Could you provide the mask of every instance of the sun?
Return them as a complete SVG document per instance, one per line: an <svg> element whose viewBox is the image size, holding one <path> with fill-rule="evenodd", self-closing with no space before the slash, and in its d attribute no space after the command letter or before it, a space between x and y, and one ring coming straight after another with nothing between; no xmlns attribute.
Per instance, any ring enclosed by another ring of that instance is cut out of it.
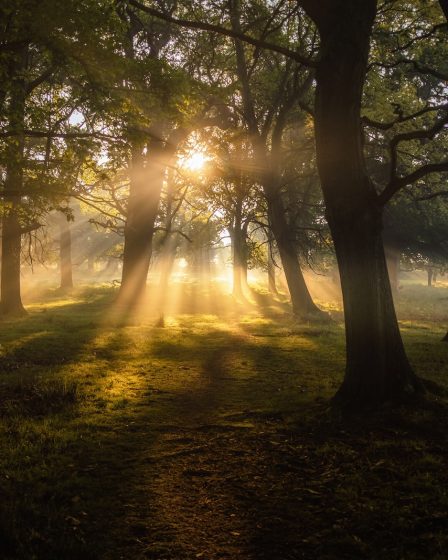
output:
<svg viewBox="0 0 448 560"><path fill-rule="evenodd" d="M196 172L202 170L205 164L208 159L205 153L201 152L192 152L184 158L181 159L180 163L181 167L189 171Z"/></svg>

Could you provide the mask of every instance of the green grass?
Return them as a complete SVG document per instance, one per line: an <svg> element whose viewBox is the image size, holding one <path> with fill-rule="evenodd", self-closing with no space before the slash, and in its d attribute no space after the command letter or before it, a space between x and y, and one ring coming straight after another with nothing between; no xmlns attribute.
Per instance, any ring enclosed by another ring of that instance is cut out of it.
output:
<svg viewBox="0 0 448 560"><path fill-rule="evenodd" d="M84 289L64 299L53 292L28 306L29 316L0 324L0 542L4 559L48 560L144 558L181 560L192 558L266 559L339 558L411 559L448 557L446 438L448 424L447 403L443 393L429 396L426 404L414 409L385 409L362 420L338 419L329 412L329 400L342 380L344 361L344 331L334 302L318 302L334 312L335 322L321 325L299 324L289 315L287 304L258 292L256 305L238 306L226 295L213 294L203 312L195 314L191 301L202 301L196 287L188 286L183 308L165 316L165 328L156 328L156 315L141 319L132 326L118 326L107 312L114 293L108 288ZM446 289L407 285L400 293L397 306L406 347L417 372L448 390L448 345L440 342L445 330Z"/></svg>

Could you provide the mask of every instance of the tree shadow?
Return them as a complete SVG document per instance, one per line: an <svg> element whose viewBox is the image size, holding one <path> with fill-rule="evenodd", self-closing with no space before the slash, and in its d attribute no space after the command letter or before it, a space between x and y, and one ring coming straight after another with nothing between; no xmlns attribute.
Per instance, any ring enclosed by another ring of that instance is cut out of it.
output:
<svg viewBox="0 0 448 560"><path fill-rule="evenodd" d="M17 364L28 362L56 373L68 362L46 358L42 342L48 342L56 357L71 352L70 363L92 359L108 365L104 385L121 377L128 402L108 401L105 406L76 415L59 428L68 431L61 443L40 434L35 444L46 458L42 460L41 471L31 470L28 478L0 482L0 488L8 498L15 492L22 497L3 508L11 519L3 521L4 527L23 525L9 533L9 558L117 560L121 558L183 559L198 558L216 559L389 558L411 557L426 547L429 557L444 553L446 520L431 514L443 511L445 497L435 489L443 487L445 471L439 462L446 458L444 439L448 425L448 409L443 401L418 412L384 411L362 422L333 417L326 411L329 401L316 399L318 394L328 395L333 380L336 339L319 329L263 320L263 326L236 321L231 330L211 321L198 327L179 316L177 328L161 330L145 326L109 330L91 354L83 353L99 330L84 317L85 308L79 306L71 321L69 314L61 313L66 329L65 338L59 332L63 322L55 319L54 326L17 346L13 355ZM72 349L66 341L75 329L81 330ZM131 360L136 365L133 371L124 369ZM10 437L24 437L18 432Z"/></svg>

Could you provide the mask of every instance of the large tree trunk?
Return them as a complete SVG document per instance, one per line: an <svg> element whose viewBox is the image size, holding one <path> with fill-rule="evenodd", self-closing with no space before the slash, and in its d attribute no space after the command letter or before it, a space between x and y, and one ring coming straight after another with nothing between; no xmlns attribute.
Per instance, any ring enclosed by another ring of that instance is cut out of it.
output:
<svg viewBox="0 0 448 560"><path fill-rule="evenodd" d="M73 288L72 260L71 231L69 223L66 216L62 214L60 225L60 286L61 290L69 290Z"/></svg>
<svg viewBox="0 0 448 560"><path fill-rule="evenodd" d="M243 236L244 235L242 231L234 230L232 237L233 270L233 295L236 297L244 297L244 293L247 288L247 254L246 241Z"/></svg>
<svg viewBox="0 0 448 560"><path fill-rule="evenodd" d="M12 135L8 141L6 158L6 171L3 218L2 223L2 256L1 279L0 310L1 315L20 315L25 313L21 298L20 264L21 260L21 240L22 230L19 218L19 211L22 197L23 183L25 102L26 98L26 84L23 75L27 65L28 47L24 46L19 56L20 60L18 64L17 77L12 81L8 114L9 124L9 131Z"/></svg>
<svg viewBox="0 0 448 560"><path fill-rule="evenodd" d="M400 249L391 245L385 244L385 252L386 260L390 281L391 286L393 293L397 293L399 288L399 281L400 259L401 254Z"/></svg>
<svg viewBox="0 0 448 560"><path fill-rule="evenodd" d="M442 10L447 21L448 21L448 0L439 0L439 4Z"/></svg>
<svg viewBox="0 0 448 560"><path fill-rule="evenodd" d="M3 315L22 315L25 311L21 299L20 265L21 257L21 229L16 212L16 207L13 203L4 214L2 228L2 256L1 279L1 290L0 313Z"/></svg>
<svg viewBox="0 0 448 560"><path fill-rule="evenodd" d="M439 3L442 10L444 14L447 21L448 23L448 0L439 0ZM443 338L442 341L448 342L448 331Z"/></svg>
<svg viewBox="0 0 448 560"><path fill-rule="evenodd" d="M138 305L145 293L146 283L152 252L152 243L154 232L154 226L158 211L164 173L164 169L161 143L153 140L150 144L145 167L143 153L143 147L140 143L133 146L130 174L130 192L124 236L125 240L123 258L122 280L117 302L119 306L131 311Z"/></svg>
<svg viewBox="0 0 448 560"><path fill-rule="evenodd" d="M345 312L347 361L345 379L335 398L336 403L346 408L363 408L367 405L375 406L384 402L399 399L420 389L421 385L412 370L405 353L395 313L382 242L382 214L374 188L366 173L362 147L360 114L362 90L365 78L371 30L376 11L376 0L339 0L317 3L307 0L302 3L318 26L321 38L321 51L316 76L317 83L315 116L317 160L326 206L326 214L333 238L340 272Z"/></svg>

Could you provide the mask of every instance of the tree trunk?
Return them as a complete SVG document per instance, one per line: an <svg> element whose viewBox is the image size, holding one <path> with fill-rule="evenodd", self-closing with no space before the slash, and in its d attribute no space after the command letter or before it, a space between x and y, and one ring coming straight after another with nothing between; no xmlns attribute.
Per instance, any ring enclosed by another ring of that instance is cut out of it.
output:
<svg viewBox="0 0 448 560"><path fill-rule="evenodd" d="M427 285L428 287L432 287L433 283L433 278L434 272L432 267L427 267Z"/></svg>
<svg viewBox="0 0 448 560"><path fill-rule="evenodd" d="M231 230L232 253L233 259L233 295L237 298L243 298L245 288L247 288L247 255L246 236L243 224L243 214L242 216L243 201L243 197L237 197L236 201L234 218Z"/></svg>
<svg viewBox="0 0 448 560"><path fill-rule="evenodd" d="M69 290L73 288L73 284L71 242L71 231L69 223L65 215L62 215L60 225L60 286L61 290Z"/></svg>
<svg viewBox="0 0 448 560"><path fill-rule="evenodd" d="M238 234L234 225L231 230L230 234L231 242L232 266L232 293L235 298L239 298L243 297L242 281L241 276L241 268L239 264L239 249L237 246L239 242L238 238Z"/></svg>
<svg viewBox="0 0 448 560"><path fill-rule="evenodd" d="M5 189L4 196L4 210L2 222L2 256L1 279L0 310L1 315L20 315L25 313L21 298L21 282L20 275L21 253L21 240L22 230L19 218L19 211L22 197L23 185L24 143L24 125L25 113L26 85L23 73L27 66L28 46L24 46L19 54L20 59L18 63L17 76L11 83L10 99L8 111L9 131L12 135L7 144Z"/></svg>
<svg viewBox="0 0 448 560"><path fill-rule="evenodd" d="M169 239L167 242L166 250L163 251L163 256L162 267L159 285L159 289L161 294L161 297L165 299L165 295L168 293L169 283L172 272L174 265L176 255L176 251L178 243L176 239Z"/></svg>
<svg viewBox="0 0 448 560"><path fill-rule="evenodd" d="M21 298L20 266L21 254L21 229L16 212L16 206L11 206L3 217L2 238L2 257L1 280L1 290L0 313L3 315L20 315L25 313Z"/></svg>
<svg viewBox="0 0 448 560"><path fill-rule="evenodd" d="M447 21L448 23L448 0L439 0L439 3L442 10L444 14ZM443 341L448 342L448 331L442 340Z"/></svg>
<svg viewBox="0 0 448 560"><path fill-rule="evenodd" d="M268 284L268 291L272 294L277 295L278 293L276 282L276 266L274 258L273 249L273 241L272 236L273 235L269 234L268 243L268 255L267 262Z"/></svg>
<svg viewBox="0 0 448 560"><path fill-rule="evenodd" d="M233 255L233 295L237 297L244 297L244 293L248 286L247 277L248 272L247 253L246 241L244 238L244 233L241 231L235 231L232 243Z"/></svg>
<svg viewBox="0 0 448 560"><path fill-rule="evenodd" d="M390 245L385 245L385 250L386 260L390 281L391 286L393 293L397 293L399 288L399 280L400 258L400 250Z"/></svg>
<svg viewBox="0 0 448 560"><path fill-rule="evenodd" d="M171 234L165 241L161 253L161 272L159 284L159 293L158 310L160 318L159 321L159 326L163 326L164 322L164 314L166 310L166 305L169 293L169 283L174 265L177 249L179 242L179 238L178 234Z"/></svg>
<svg viewBox="0 0 448 560"><path fill-rule="evenodd" d="M246 239L244 237L244 233L240 230L235 232L232 243L233 259L233 295L237 297L244 297L244 294L248 287L248 279L247 281L248 271Z"/></svg>
<svg viewBox="0 0 448 560"><path fill-rule="evenodd" d="M336 401L347 407L359 407L401 398L404 394L414 392L419 385L406 356L397 322L381 237L381 215L368 214L366 208L364 214L348 217L344 226L333 221L332 230L340 271L346 326L347 357L346 374L343 384L336 396Z"/></svg>
<svg viewBox="0 0 448 560"><path fill-rule="evenodd" d="M124 234L124 245L122 279L117 301L118 305L130 311L136 307L145 294L146 283L152 252L152 243L154 231L154 226L158 211L164 173L161 143L153 140L149 147L146 165L144 165L143 150L143 144L135 143L132 153L130 176L130 189L126 223Z"/></svg>
<svg viewBox="0 0 448 560"><path fill-rule="evenodd" d="M304 6L319 28L321 39L321 51L316 76L317 85L315 115L317 161L326 207L326 214L333 238L340 272L345 314L347 359L345 379L333 401L344 408L361 409L404 397L421 389L421 385L412 370L405 353L395 313L382 240L382 214L374 188L366 173L362 145L360 110L362 91L365 78L371 30L376 11L376 0L350 0L324 1L318 5L310 0L305 0Z"/></svg>
<svg viewBox="0 0 448 560"><path fill-rule="evenodd" d="M273 169L273 152L278 150L284 125L284 119L276 124L273 134L276 138L270 152L259 130L255 106L251 91L249 74L243 44L237 38L234 42L238 75L241 82L241 92L244 110L244 116L248 126L255 155L260 169L265 169L268 161L268 171L262 172L260 178L267 201L269 218L281 260L289 290L294 314L302 318L307 318L322 313L314 303L306 285L299 263L297 250L286 217L283 203ZM230 17L233 30L241 33L240 16L240 0L234 0L230 3L231 9ZM274 166L279 165L277 160Z"/></svg>
<svg viewBox="0 0 448 560"><path fill-rule="evenodd" d="M289 227L280 193L272 188L267 186L265 182L264 187L268 205L268 214L271 227L276 243L290 294L293 312L296 316L307 319L311 316L322 314L322 312L314 303L305 282L298 258L296 245Z"/></svg>

